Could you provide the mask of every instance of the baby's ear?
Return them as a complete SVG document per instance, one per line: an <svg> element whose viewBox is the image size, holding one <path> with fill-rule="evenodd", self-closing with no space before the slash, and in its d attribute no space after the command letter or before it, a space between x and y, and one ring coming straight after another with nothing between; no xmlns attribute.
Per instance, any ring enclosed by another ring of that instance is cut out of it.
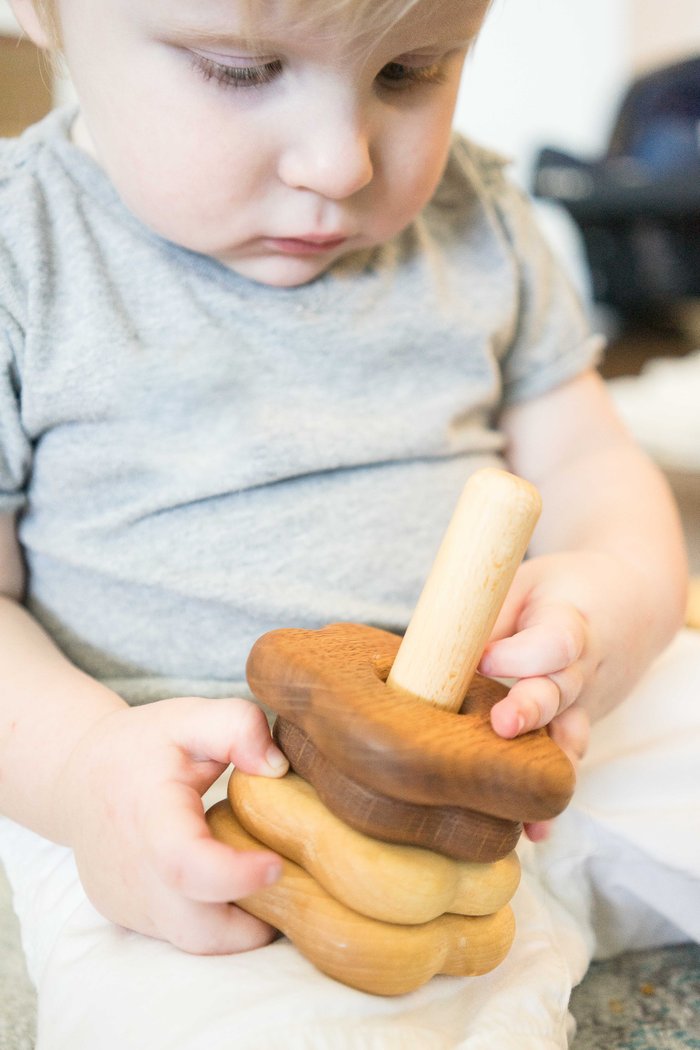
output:
<svg viewBox="0 0 700 1050"><path fill-rule="evenodd" d="M38 3L34 0L10 0L10 4L22 29L29 39L39 47L48 50L54 48L54 42L45 19L41 17Z"/></svg>

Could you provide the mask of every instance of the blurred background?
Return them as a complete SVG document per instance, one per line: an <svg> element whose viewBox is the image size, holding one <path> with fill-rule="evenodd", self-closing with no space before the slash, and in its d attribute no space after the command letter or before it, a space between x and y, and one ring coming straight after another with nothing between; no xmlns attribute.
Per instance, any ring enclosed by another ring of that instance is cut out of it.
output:
<svg viewBox="0 0 700 1050"><path fill-rule="evenodd" d="M645 448L666 471L681 506L693 572L700 569L700 0L495 0L483 33L467 65L456 120L459 129L512 158L515 177L535 198L543 229L578 287L594 327L608 336L608 348L602 368L622 416Z"/></svg>
<svg viewBox="0 0 700 1050"><path fill-rule="evenodd" d="M457 112L457 127L514 159L513 172L526 189L555 195L568 189L562 178L537 179L542 149L561 151L578 161L578 170L594 176L596 184L587 205L587 218L592 221L591 204L601 207L605 196L608 224L640 211L664 210L653 188L659 188L661 170L676 163L682 172L680 181L694 188L692 207L676 215L697 224L700 200L700 2L694 0L495 0L482 37L468 62ZM604 273L590 274L591 259L580 228L567 209L541 205L539 215L585 296L596 294L598 308L605 305ZM682 312L692 327L695 303L677 302L689 296L672 294L672 280L659 277L656 288L649 279L646 297L634 299L635 288L629 287L629 301L651 322L663 326L667 306L683 327ZM637 90L637 110L627 114L627 127L618 127L623 102ZM646 207L635 205L631 182L643 182L647 180ZM628 200L619 200L617 214L610 206L612 175L619 193L624 182ZM595 320L613 332L621 319L615 310L606 318L597 315ZM580 177L573 183L569 166L568 188L576 201L584 197ZM694 284L686 280L681 292L700 290L700 259L698 255ZM624 290L608 289L608 297L619 307L625 304ZM612 148L617 151L617 165L601 164ZM665 263L677 273L678 263L667 249ZM619 163L626 144L630 147L626 165ZM650 298L655 310L644 311L642 304ZM667 220L674 218L674 209L665 208Z"/></svg>

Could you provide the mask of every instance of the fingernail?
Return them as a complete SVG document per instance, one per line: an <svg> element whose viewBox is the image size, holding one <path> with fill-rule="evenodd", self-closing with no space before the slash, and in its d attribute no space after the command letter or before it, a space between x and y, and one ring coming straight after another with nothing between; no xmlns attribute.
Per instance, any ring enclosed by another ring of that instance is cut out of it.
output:
<svg viewBox="0 0 700 1050"><path fill-rule="evenodd" d="M550 822L538 822L528 826L527 834L533 843L543 842L550 837Z"/></svg>
<svg viewBox="0 0 700 1050"><path fill-rule="evenodd" d="M273 745L272 744L266 753L265 758L267 765L276 773L286 769L288 766L288 760L278 748Z"/></svg>

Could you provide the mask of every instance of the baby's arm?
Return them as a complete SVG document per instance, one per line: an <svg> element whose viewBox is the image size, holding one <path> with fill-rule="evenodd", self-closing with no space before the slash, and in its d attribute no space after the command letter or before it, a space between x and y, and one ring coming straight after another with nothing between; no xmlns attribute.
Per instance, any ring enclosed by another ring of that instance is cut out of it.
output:
<svg viewBox="0 0 700 1050"><path fill-rule="evenodd" d="M519 570L480 667L491 676L518 679L507 697L493 709L492 722L499 735L510 737L548 723L553 736L575 756L584 752L588 719L595 720L620 702L682 623L687 573L680 522L664 479L633 442L615 415L600 377L589 373L533 401L506 410L502 420L511 468L537 485L543 497L543 514L534 536L530 559Z"/></svg>
<svg viewBox="0 0 700 1050"><path fill-rule="evenodd" d="M0 811L41 834L74 849L82 881L96 908L113 921L200 954L243 950L269 941L272 929L228 903L276 879L280 872L280 859L266 852L239 854L210 837L203 816L200 796L231 761L249 772L280 776L287 763L272 743L264 714L249 701L178 698L131 709L113 692L72 666L19 603L23 587L22 561L11 516L0 516Z"/></svg>

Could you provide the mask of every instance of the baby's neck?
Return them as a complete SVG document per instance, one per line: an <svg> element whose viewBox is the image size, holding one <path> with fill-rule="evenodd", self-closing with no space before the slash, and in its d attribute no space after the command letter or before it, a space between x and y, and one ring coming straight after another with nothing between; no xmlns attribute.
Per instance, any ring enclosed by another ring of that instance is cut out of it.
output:
<svg viewBox="0 0 700 1050"><path fill-rule="evenodd" d="M96 157L94 145L91 137L84 120L82 113L79 111L72 125L70 135L72 143L87 153L94 158Z"/></svg>

